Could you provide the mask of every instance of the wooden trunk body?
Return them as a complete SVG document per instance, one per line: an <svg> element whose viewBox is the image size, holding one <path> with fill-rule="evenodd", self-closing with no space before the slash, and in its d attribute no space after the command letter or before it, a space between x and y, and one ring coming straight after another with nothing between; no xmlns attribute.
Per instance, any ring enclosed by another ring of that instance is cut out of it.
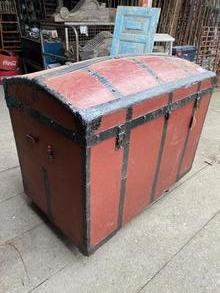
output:
<svg viewBox="0 0 220 293"><path fill-rule="evenodd" d="M77 247L86 255L90 254L151 203L157 199L191 169L208 107L216 75L190 62L174 57L150 56L130 56L118 58L101 58L14 78L7 79L4 84L7 104L9 109L22 173L25 192L50 219L58 227L71 238Z"/></svg>

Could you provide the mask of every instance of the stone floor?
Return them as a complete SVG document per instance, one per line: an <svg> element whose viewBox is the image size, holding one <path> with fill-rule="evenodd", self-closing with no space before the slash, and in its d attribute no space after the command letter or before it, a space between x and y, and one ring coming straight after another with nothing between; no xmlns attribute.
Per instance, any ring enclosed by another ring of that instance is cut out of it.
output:
<svg viewBox="0 0 220 293"><path fill-rule="evenodd" d="M1 89L0 104L0 293L7 293L76 293L118 293L160 293L195 293L220 292L220 92L215 93L211 103L193 169L164 197L144 212L119 232L93 255L88 258L81 255L76 248L53 227L49 223L42 214L28 202L23 192L21 177L13 136L8 114Z"/></svg>

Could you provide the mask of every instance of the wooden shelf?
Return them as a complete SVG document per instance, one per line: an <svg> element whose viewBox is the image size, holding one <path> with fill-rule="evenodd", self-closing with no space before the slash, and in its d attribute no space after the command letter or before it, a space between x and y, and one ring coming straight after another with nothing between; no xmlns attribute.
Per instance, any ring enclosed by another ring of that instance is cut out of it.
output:
<svg viewBox="0 0 220 293"><path fill-rule="evenodd" d="M21 33L18 31L2 31L2 33L11 34L13 33L14 34L18 33L19 34Z"/></svg>
<svg viewBox="0 0 220 293"><path fill-rule="evenodd" d="M16 15L16 12L0 12L0 15Z"/></svg>
<svg viewBox="0 0 220 293"><path fill-rule="evenodd" d="M17 24L19 22L15 21L1 21L2 24Z"/></svg>
<svg viewBox="0 0 220 293"><path fill-rule="evenodd" d="M21 49L21 46L4 46L4 49L10 49L8 48L13 49Z"/></svg>
<svg viewBox="0 0 220 293"><path fill-rule="evenodd" d="M3 40L3 43L21 43L21 40Z"/></svg>

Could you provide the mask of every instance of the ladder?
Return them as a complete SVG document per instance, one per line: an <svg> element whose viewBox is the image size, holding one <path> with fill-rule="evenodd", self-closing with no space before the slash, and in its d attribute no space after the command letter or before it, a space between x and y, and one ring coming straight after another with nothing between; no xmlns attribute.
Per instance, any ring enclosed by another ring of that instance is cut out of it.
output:
<svg viewBox="0 0 220 293"><path fill-rule="evenodd" d="M9 52L19 53L21 50L21 33L19 21L17 11L15 0L0 0L0 27L1 49L11 51Z"/></svg>

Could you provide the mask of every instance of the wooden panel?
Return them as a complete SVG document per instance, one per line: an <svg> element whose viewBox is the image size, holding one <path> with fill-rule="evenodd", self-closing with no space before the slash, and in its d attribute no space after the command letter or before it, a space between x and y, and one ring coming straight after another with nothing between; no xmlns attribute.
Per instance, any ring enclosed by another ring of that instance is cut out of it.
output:
<svg viewBox="0 0 220 293"><path fill-rule="evenodd" d="M153 48L154 40L154 36L156 32L157 25L159 18L160 10L156 8L130 7L120 6L117 8L117 12L113 37L111 55L115 56L121 54L134 54L151 53Z"/></svg>
<svg viewBox="0 0 220 293"><path fill-rule="evenodd" d="M74 143L55 131L44 125L39 123L36 119L31 118L27 113L13 110L11 116L23 178L25 191L33 200L63 232L69 236L77 245L81 245L83 240L83 235L82 180L82 155L80 145ZM48 153L48 146L51 146L54 157L49 160ZM30 135L37 140L35 143L26 136Z"/></svg>
<svg viewBox="0 0 220 293"><path fill-rule="evenodd" d="M154 111L159 109L168 104L168 95L162 95L164 96L159 96L150 98L141 103L139 103L133 106L133 118L137 118L138 117Z"/></svg>
<svg viewBox="0 0 220 293"><path fill-rule="evenodd" d="M17 149L19 160L20 165L23 178L24 188L25 193L32 198L35 203L47 214L47 203L46 199L44 186L41 173L38 159L41 155L41 145L34 143L30 143L26 137L27 134L34 136L37 139L39 139L40 133L40 129L34 123L30 123L30 118L28 114L24 112L20 112L16 110L10 111L11 120L13 128Z"/></svg>
<svg viewBox="0 0 220 293"><path fill-rule="evenodd" d="M170 117L168 121L166 136L158 175L158 179L156 183L156 188L154 198L155 199L165 192L165 191L169 189L171 185L175 183L176 179L176 176L183 148L184 148L184 144L189 128L190 121L192 116L192 110L194 106L194 103L191 103L173 112Z"/></svg>
<svg viewBox="0 0 220 293"><path fill-rule="evenodd" d="M202 80L200 90L206 90L207 89L212 88L212 83L210 79L204 81L203 82Z"/></svg>
<svg viewBox="0 0 220 293"><path fill-rule="evenodd" d="M192 165L197 147L200 137L202 129L206 115L208 108L209 103L211 96L212 95L207 95L202 97L201 103L199 109L195 112L194 121L190 130L189 136L185 152L180 170L179 177L183 176L187 171L189 171Z"/></svg>
<svg viewBox="0 0 220 293"><path fill-rule="evenodd" d="M47 160L45 166L47 171L48 179L50 183L52 219L66 234L70 236L76 244L81 246L83 241L83 195L82 188L83 184L82 169L82 147L78 144L71 141L58 134L52 134L52 130L45 131L44 149L44 153L47 154L47 149L48 145L52 145L52 150L54 153L54 160Z"/></svg>
<svg viewBox="0 0 220 293"><path fill-rule="evenodd" d="M112 113L109 114L103 117L102 117L100 126L95 130L95 133L99 133L106 130L111 128L125 123L126 119L126 109L122 109L122 110Z"/></svg>
<svg viewBox="0 0 220 293"><path fill-rule="evenodd" d="M70 111L66 110L61 102L57 100L51 95L47 93L42 89L37 89L30 84L26 84L20 81L10 86L9 92L9 96L15 96L21 103L31 107L33 109L48 117L52 120L69 129L76 129L75 118Z"/></svg>
<svg viewBox="0 0 220 293"><path fill-rule="evenodd" d="M128 166L125 199L123 218L123 224L127 223L130 219L136 215L142 210L150 203L151 199L151 193L154 176L156 168L157 160L159 152L162 133L164 122L164 118L160 116L160 118L150 122L148 122L136 128L132 129L130 139Z"/></svg>
<svg viewBox="0 0 220 293"><path fill-rule="evenodd" d="M183 78L186 78L190 75L184 69L179 66L178 65L179 62L177 58L176 63L170 61L171 58L163 57L153 56L149 59L148 56L142 56L137 58L146 64L158 77L163 83L179 80Z"/></svg>
<svg viewBox="0 0 220 293"><path fill-rule="evenodd" d="M131 95L159 85L158 81L148 72L128 59L119 59L113 60L95 64L90 67L96 71L104 76L122 95Z"/></svg>
<svg viewBox="0 0 220 293"><path fill-rule="evenodd" d="M104 141L97 145L91 148L91 156L90 189L90 228L91 230L90 235L91 245L94 246L105 238L110 234L117 229L118 223L118 215L120 195L122 166L123 148L116 151L115 148L115 138L113 137Z"/></svg>
<svg viewBox="0 0 220 293"><path fill-rule="evenodd" d="M173 102L178 101L191 95L193 95L197 93L198 89L198 85L197 83L189 87L186 87L175 90L173 94Z"/></svg>
<svg viewBox="0 0 220 293"><path fill-rule="evenodd" d="M98 105L99 104L105 103L115 99L111 92L94 77L85 72L81 71L77 71L69 73L62 76L55 77L47 80L47 85L52 88L58 93L65 97L68 101L76 107L82 109Z"/></svg>

